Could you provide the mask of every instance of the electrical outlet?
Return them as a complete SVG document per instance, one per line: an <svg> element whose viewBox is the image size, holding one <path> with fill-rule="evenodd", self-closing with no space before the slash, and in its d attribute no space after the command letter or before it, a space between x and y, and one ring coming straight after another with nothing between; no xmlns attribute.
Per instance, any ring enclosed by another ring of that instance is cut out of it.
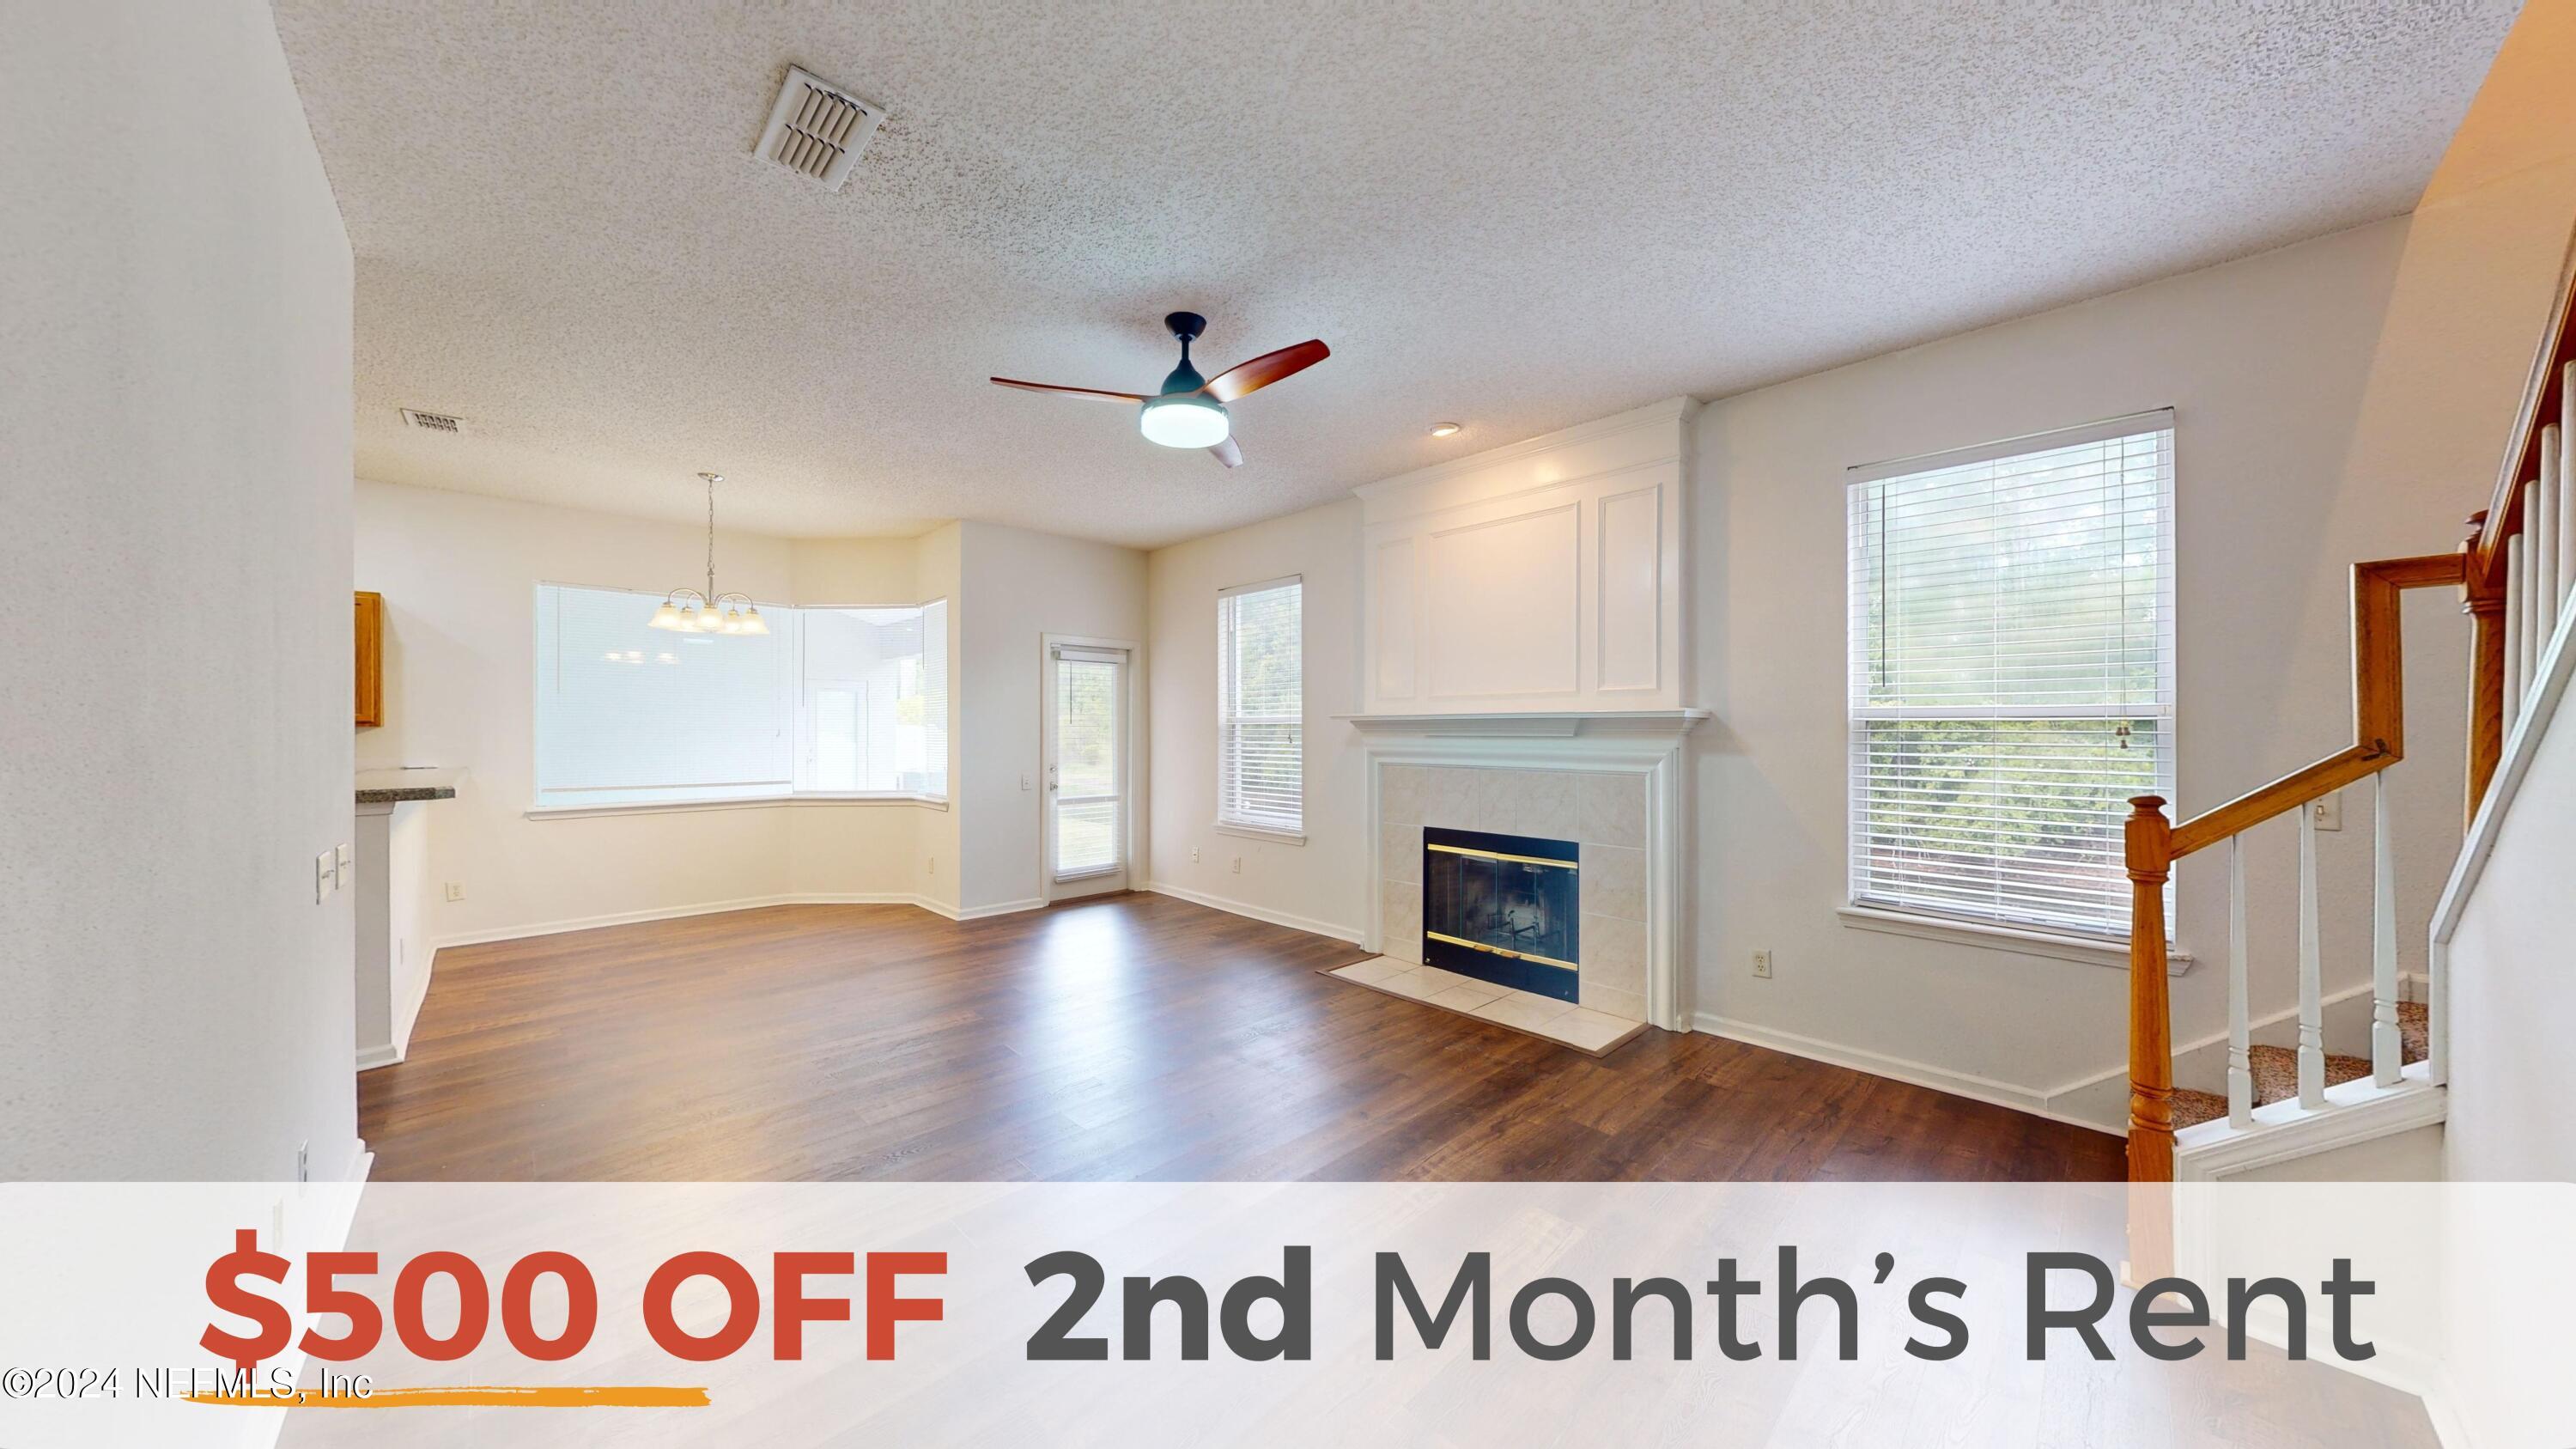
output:
<svg viewBox="0 0 2576 1449"><path fill-rule="evenodd" d="M1770 979L1773 975L1773 954L1767 950L1758 950L1752 953L1752 973L1756 978Z"/></svg>
<svg viewBox="0 0 2576 1449"><path fill-rule="evenodd" d="M462 901L465 897L465 888L464 883L456 881L445 882L445 897L448 902L455 902Z"/></svg>
<svg viewBox="0 0 2576 1449"><path fill-rule="evenodd" d="M1238 874L1242 873L1243 858L1238 855L1231 858L1231 873Z"/></svg>
<svg viewBox="0 0 2576 1449"><path fill-rule="evenodd" d="M2317 799L2311 806L2316 830L2323 831L2340 831L2343 827L2340 792L2338 791Z"/></svg>
<svg viewBox="0 0 2576 1449"><path fill-rule="evenodd" d="M936 877L936 856L925 856L925 875Z"/></svg>
<svg viewBox="0 0 2576 1449"><path fill-rule="evenodd" d="M316 857L315 891L317 904L322 903L336 886L336 856L333 851L325 850Z"/></svg>

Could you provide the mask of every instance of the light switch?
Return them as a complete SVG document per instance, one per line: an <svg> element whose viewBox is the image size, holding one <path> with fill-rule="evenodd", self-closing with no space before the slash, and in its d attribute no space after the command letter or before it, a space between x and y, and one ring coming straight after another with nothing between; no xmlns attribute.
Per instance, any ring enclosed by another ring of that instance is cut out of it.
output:
<svg viewBox="0 0 2576 1449"><path fill-rule="evenodd" d="M347 888L352 882L354 871L354 860L352 846L346 842L337 846L335 853L335 888Z"/></svg>
<svg viewBox="0 0 2576 1449"><path fill-rule="evenodd" d="M336 852L327 849L316 857L315 891L317 904L323 902L335 887Z"/></svg>
<svg viewBox="0 0 2576 1449"><path fill-rule="evenodd" d="M1019 787L1022 792L1030 792L1033 788L1032 776L1023 772L1019 777Z"/></svg>

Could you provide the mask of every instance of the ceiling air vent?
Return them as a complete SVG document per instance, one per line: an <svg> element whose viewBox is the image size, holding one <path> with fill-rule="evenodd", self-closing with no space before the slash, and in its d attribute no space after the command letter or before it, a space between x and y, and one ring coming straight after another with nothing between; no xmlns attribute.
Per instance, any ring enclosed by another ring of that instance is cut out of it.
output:
<svg viewBox="0 0 2576 1449"><path fill-rule="evenodd" d="M399 410L408 427L420 430L451 435L460 435L465 431L464 420L453 415L404 408Z"/></svg>
<svg viewBox="0 0 2576 1449"><path fill-rule="evenodd" d="M792 65L756 149L758 154L818 181L831 190L840 190L851 166L882 120L883 111Z"/></svg>

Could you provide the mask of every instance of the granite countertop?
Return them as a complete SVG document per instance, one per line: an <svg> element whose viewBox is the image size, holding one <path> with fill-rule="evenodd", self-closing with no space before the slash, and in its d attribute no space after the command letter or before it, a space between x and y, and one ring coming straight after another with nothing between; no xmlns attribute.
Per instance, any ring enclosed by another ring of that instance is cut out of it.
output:
<svg viewBox="0 0 2576 1449"><path fill-rule="evenodd" d="M359 804L385 804L454 798L456 782L464 773L461 769L441 767L406 767L357 771L355 775L355 802Z"/></svg>

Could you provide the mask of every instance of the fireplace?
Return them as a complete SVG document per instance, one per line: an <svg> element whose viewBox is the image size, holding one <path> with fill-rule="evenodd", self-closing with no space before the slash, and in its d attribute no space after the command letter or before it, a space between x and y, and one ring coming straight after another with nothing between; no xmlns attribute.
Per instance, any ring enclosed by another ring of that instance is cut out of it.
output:
<svg viewBox="0 0 2576 1449"><path fill-rule="evenodd" d="M1422 878L1422 962L1508 987L1567 1001L1578 1000L1579 865L1577 844L1562 840L1425 827Z"/></svg>

